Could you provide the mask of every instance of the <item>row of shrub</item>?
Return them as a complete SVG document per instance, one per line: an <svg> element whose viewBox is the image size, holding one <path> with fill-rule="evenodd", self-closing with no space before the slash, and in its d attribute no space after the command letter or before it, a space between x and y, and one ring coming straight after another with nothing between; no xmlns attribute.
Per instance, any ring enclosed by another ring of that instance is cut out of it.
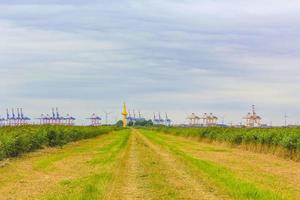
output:
<svg viewBox="0 0 300 200"><path fill-rule="evenodd" d="M203 128L195 128L173 127L156 127L152 128L158 131L162 131L166 133L191 137L195 137L204 138L211 141L225 142L234 145L241 145L243 144L248 145L250 144L266 146L274 149L274 147L279 147L285 150L290 154L296 154L300 155L300 128L237 128L221 128L217 127Z"/></svg>
<svg viewBox="0 0 300 200"><path fill-rule="evenodd" d="M0 161L6 158L19 156L21 154L43 148L47 146L51 147L56 146L61 146L67 143L74 141L95 137L102 134L108 133L118 128L112 126L94 127L80 127L76 126L72 127L64 126L24 126L20 127L0 127Z"/></svg>

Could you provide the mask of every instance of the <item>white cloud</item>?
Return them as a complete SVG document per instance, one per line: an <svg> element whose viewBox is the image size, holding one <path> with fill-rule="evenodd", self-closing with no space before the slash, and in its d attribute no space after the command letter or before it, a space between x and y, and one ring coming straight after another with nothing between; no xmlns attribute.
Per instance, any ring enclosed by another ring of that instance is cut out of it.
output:
<svg viewBox="0 0 300 200"><path fill-rule="evenodd" d="M238 122L251 104L256 103L265 114L266 118L280 121L281 117L275 115L282 112L295 112L300 96L296 93L300 82L299 63L300 45L297 34L300 29L300 3L296 1L285 2L277 0L249 1L198 1L194 0L176 1L90 1L86 2L78 1L47 1L14 1L0 2L1 13L0 18L0 99L2 103L1 110L11 106L24 105L33 116L41 113L44 107L58 106L83 116L95 109L109 107L118 115L118 106L124 99L132 106L144 110L150 118L152 111L167 111L179 122L184 121L184 115L194 109L200 112L215 112L219 114L226 113L230 119Z"/></svg>

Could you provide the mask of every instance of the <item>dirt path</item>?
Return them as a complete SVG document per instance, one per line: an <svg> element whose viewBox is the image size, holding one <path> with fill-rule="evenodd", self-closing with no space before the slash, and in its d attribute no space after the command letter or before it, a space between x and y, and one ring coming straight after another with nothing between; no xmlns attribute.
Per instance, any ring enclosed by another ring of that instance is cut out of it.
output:
<svg viewBox="0 0 300 200"><path fill-rule="evenodd" d="M231 148L214 144L203 143L187 138L159 133L146 134L151 141L159 144L163 148L176 154L188 163L189 166L198 170L198 174L201 178L201 172L205 175L210 176L207 180L217 185L227 193L231 194L234 199L236 195L240 195L237 199L246 198L247 193L236 194L230 190L235 190L243 185L255 189L260 195L253 199L268 199L267 196L277 199L299 199L300 193L300 163L286 160L271 155L255 153L238 149ZM215 176L214 174L210 174L214 170L219 171L219 176ZM228 187L232 182L236 182L232 188Z"/></svg>

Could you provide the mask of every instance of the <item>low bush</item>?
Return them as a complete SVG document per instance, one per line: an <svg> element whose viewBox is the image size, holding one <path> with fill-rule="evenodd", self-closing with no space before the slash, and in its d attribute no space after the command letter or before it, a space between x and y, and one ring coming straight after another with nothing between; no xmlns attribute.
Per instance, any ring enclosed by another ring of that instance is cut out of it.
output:
<svg viewBox="0 0 300 200"><path fill-rule="evenodd" d="M46 146L52 147L57 146L62 146L67 143L74 141L95 137L99 135L107 133L119 128L111 126L95 127L81 127L73 126L75 127L61 126L23 126L21 127L0 127L0 160L11 157L15 157L21 154L45 147Z"/></svg>

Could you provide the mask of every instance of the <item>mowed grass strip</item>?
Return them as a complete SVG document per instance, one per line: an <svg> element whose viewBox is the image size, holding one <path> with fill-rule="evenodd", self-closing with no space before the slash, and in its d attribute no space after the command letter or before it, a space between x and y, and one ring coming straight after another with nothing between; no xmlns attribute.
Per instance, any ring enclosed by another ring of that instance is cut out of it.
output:
<svg viewBox="0 0 300 200"><path fill-rule="evenodd" d="M160 169L158 175L164 177L166 181L170 188L172 188L176 191L173 199L195 199L212 200L229 199L224 195L219 195L214 191L210 188L203 184L203 182L195 178L193 173L185 166L179 158L170 153L160 146L152 142L144 136L138 132L138 137L142 142L157 159L158 166L162 169Z"/></svg>
<svg viewBox="0 0 300 200"><path fill-rule="evenodd" d="M133 130L129 142L127 150L124 158L119 166L116 178L110 188L112 189L106 199L126 200L137 199L187 199L191 199L189 192L191 191L189 187L181 184L177 184L176 182L180 182L174 173L173 166L168 164L151 148L145 142L140 136L137 130Z"/></svg>
<svg viewBox="0 0 300 200"><path fill-rule="evenodd" d="M300 127L290 128L265 128L232 128L210 127L193 128L181 127L152 127L153 130L170 134L196 138L201 139L212 142L213 141L224 142L233 146L239 146L248 150L259 152L270 153L279 156L297 161L300 161Z"/></svg>
<svg viewBox="0 0 300 200"><path fill-rule="evenodd" d="M97 164L92 163L94 160L99 159L108 160L112 154L118 154L117 152L122 150L126 144L130 130L123 130L100 136L96 138L86 140L68 144L62 148L51 148L28 154L20 158L11 160L8 164L0 169L0 199L18 199L22 200L31 199L46 199L55 193L55 197L62 199L64 195L68 196L68 192L73 192L72 189L77 190L76 185L81 185L83 189L76 193L79 197L91 194L97 194L93 190L94 185L105 184L110 177L109 171L105 171L109 164L100 169Z"/></svg>
<svg viewBox="0 0 300 200"><path fill-rule="evenodd" d="M225 145L221 145L218 143L214 143L200 142L194 138L189 138L167 134L161 134L161 137L168 141L168 143L172 144L186 153L196 158L207 160L231 170L236 177L252 182L258 187L273 191L288 199L299 199L300 193L300 163L290 160L283 159L273 155L260 153L257 153L236 148L231 148Z"/></svg>
<svg viewBox="0 0 300 200"><path fill-rule="evenodd" d="M219 189L221 191L228 193L233 199L237 199L239 200L243 199L250 200L248 199L259 200L278 200L285 199L283 196L274 192L273 191L258 187L255 183L236 177L234 172L225 167L215 163L207 160L203 160L190 155L183 151L175 145L170 143L160 134L154 131L142 130L140 131L150 140L160 145L165 148L171 153L179 157L189 166L197 169L201 178L205 178L206 180L215 184Z"/></svg>
<svg viewBox="0 0 300 200"><path fill-rule="evenodd" d="M129 129L114 133L118 135L117 139L113 141L109 144L103 147L98 149L93 158L86 162L86 167L81 170L86 170L86 174L81 177L73 179L69 179L61 181L57 187L49 194L45 195L44 199L51 200L69 200L80 200L86 199L90 200L103 199L108 190L108 187L113 179L114 174L115 170L114 169L121 158L122 157L121 153L125 148L128 142L128 140L130 133Z"/></svg>
<svg viewBox="0 0 300 200"><path fill-rule="evenodd" d="M116 135L112 134L104 138L103 137L103 142L101 143L100 144L105 144L106 141L106 145L103 147L99 147L99 146L99 142L96 138L96 140L91 139L88 145L85 145L79 142L78 145L73 146L73 148L66 148L56 153L52 154L50 154L46 157L36 160L33 164L34 169L40 171L45 171L43 172L51 171L55 170L55 163L64 160L64 161L69 158L73 156L80 155L93 155L96 153L103 151L105 152L106 150L111 148L116 145L119 141L120 140L116 140ZM120 133L122 132L121 130ZM113 132L116 133L118 132Z"/></svg>

